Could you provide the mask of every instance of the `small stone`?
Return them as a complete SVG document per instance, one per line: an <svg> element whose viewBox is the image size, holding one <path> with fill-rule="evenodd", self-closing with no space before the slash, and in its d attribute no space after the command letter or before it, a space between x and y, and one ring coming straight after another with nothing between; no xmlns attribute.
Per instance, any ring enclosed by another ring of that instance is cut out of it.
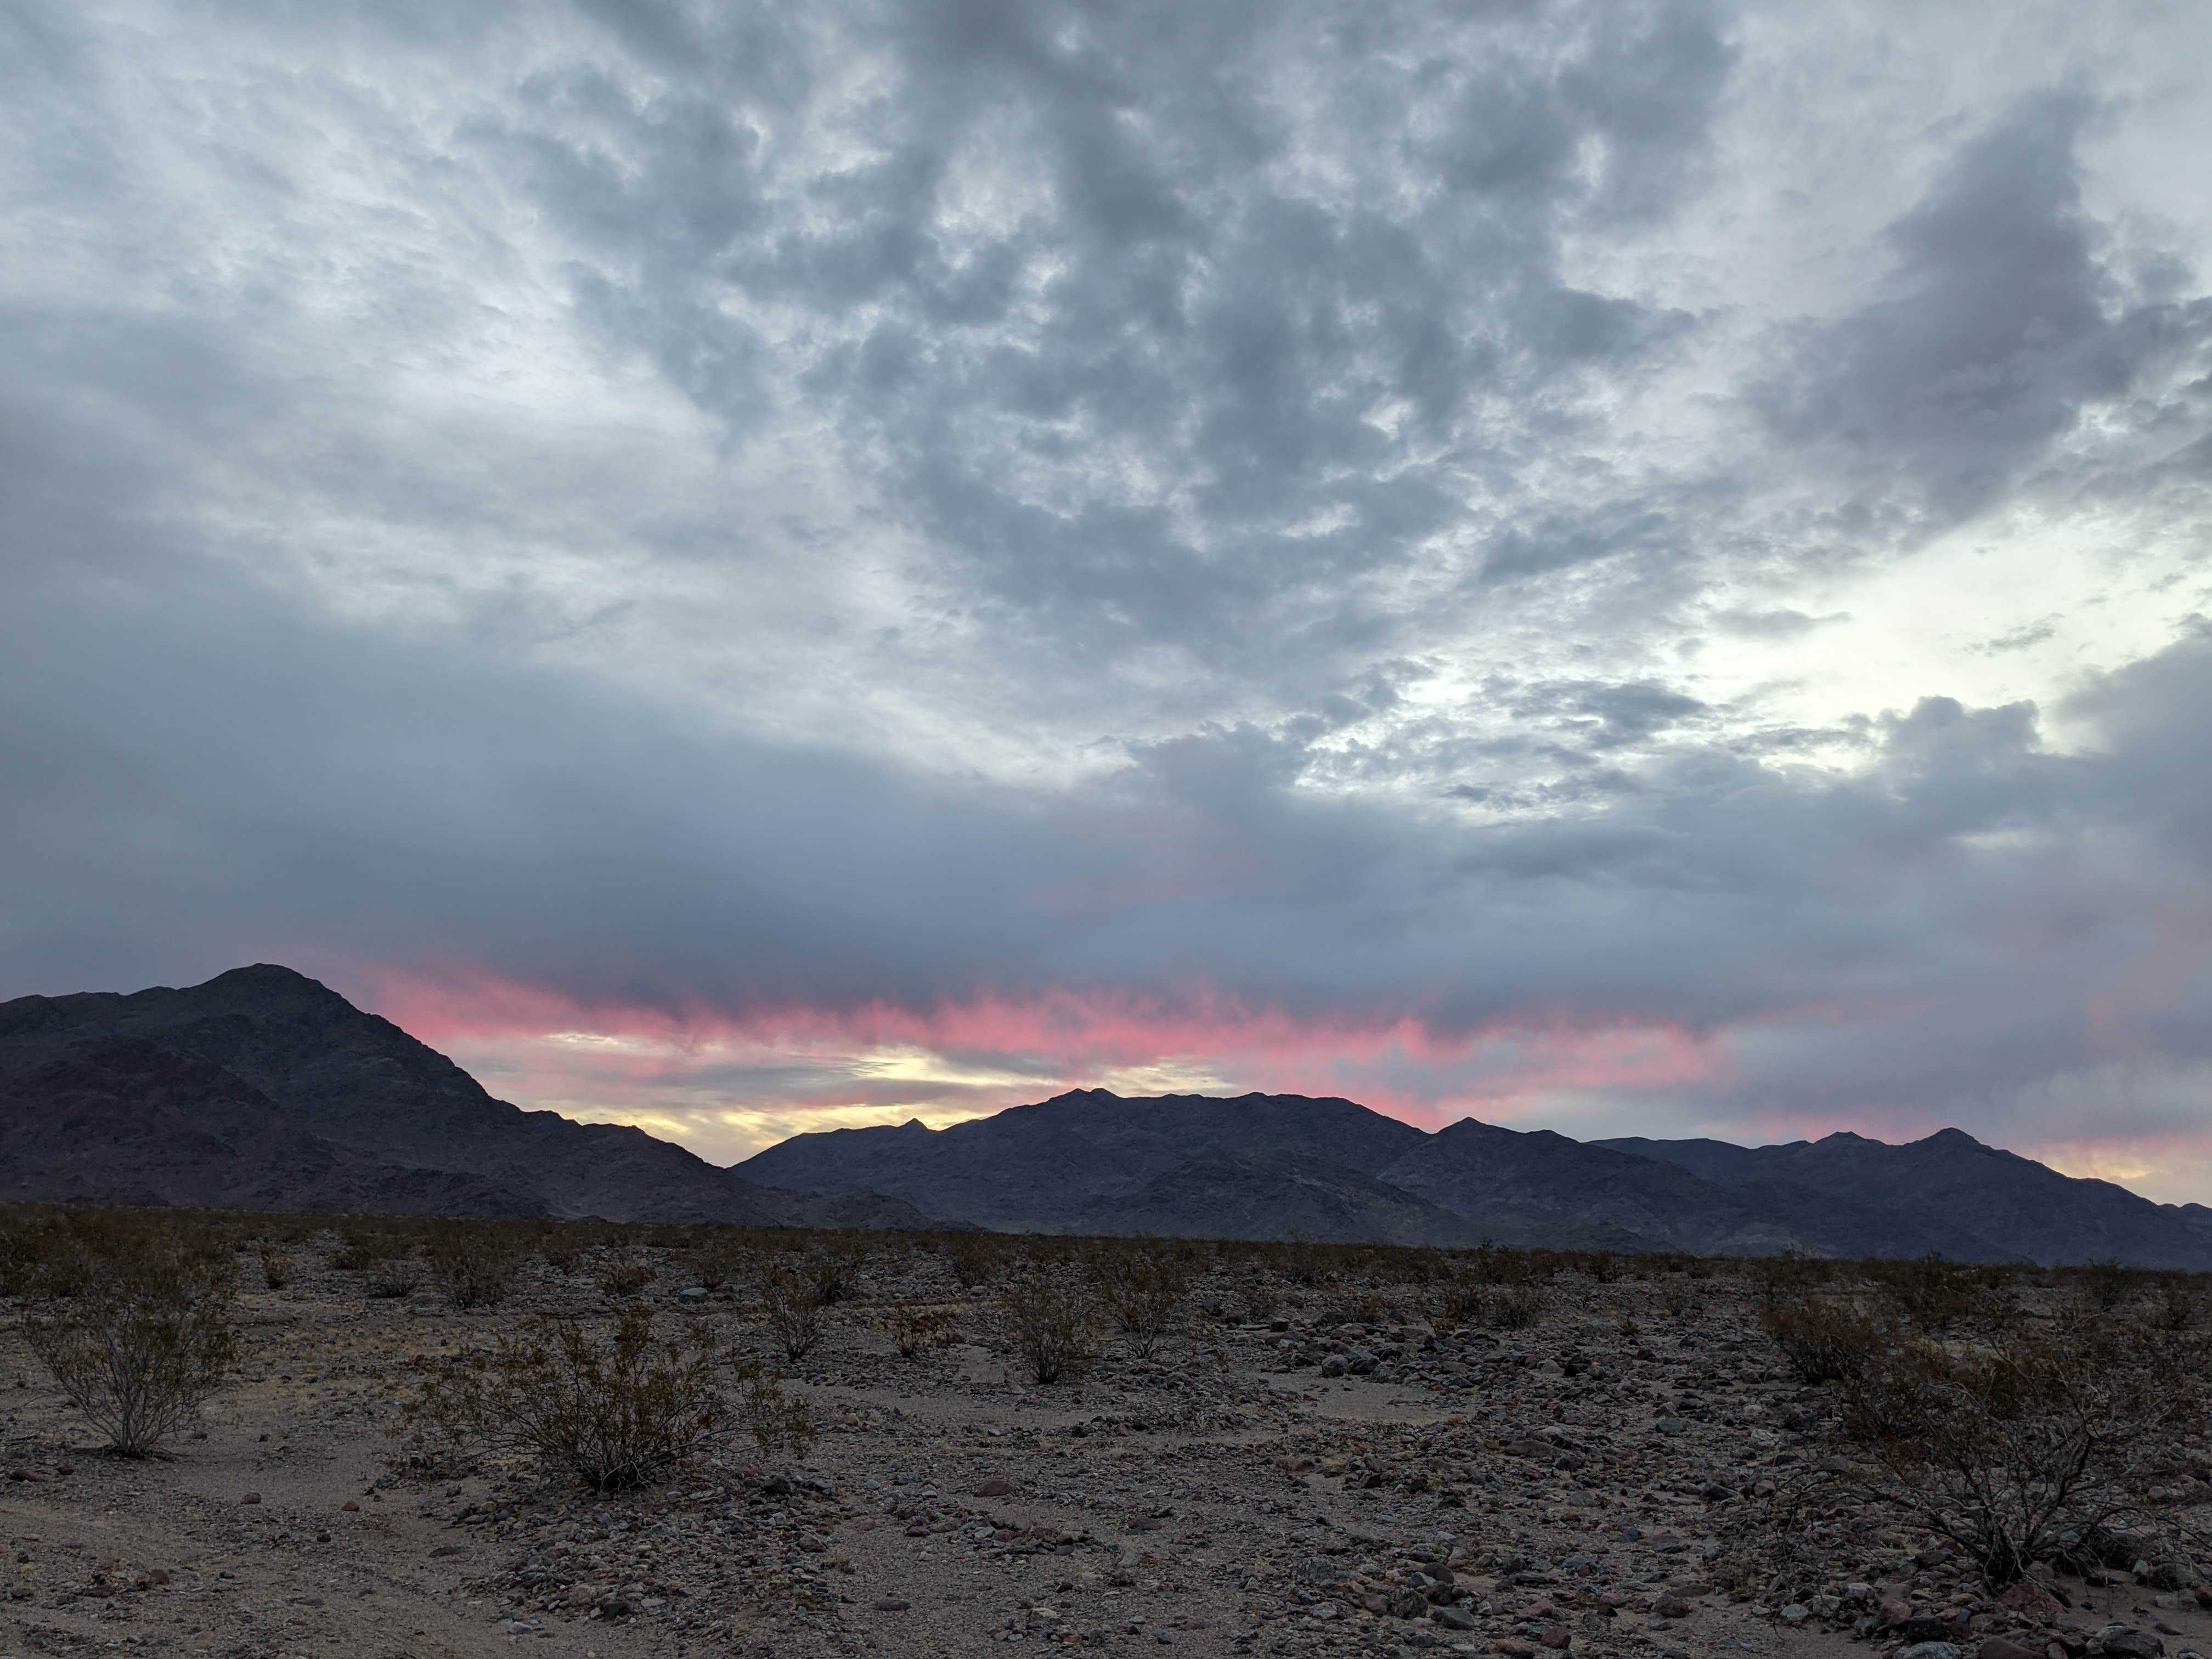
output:
<svg viewBox="0 0 2212 1659"><path fill-rule="evenodd" d="M1431 1617L1432 1621L1447 1629L1469 1632L1476 1628L1476 1620L1468 1613L1454 1606L1437 1606L1431 1610Z"/></svg>
<svg viewBox="0 0 2212 1659"><path fill-rule="evenodd" d="M1964 1659L1963 1650L1957 1644L1948 1641L1927 1641L1911 1644L1898 1650L1892 1659Z"/></svg>
<svg viewBox="0 0 2212 1659"><path fill-rule="evenodd" d="M349 1499L342 1504L341 1510L345 1512L359 1512L360 1505L356 1500Z"/></svg>
<svg viewBox="0 0 2212 1659"><path fill-rule="evenodd" d="M241 1497L240 1503L246 1505L257 1505L262 1503L262 1495L257 1492L249 1492Z"/></svg>
<svg viewBox="0 0 2212 1659"><path fill-rule="evenodd" d="M2043 1659L2043 1656L2004 1637L1991 1637L1984 1639L1977 1650L1975 1659Z"/></svg>
<svg viewBox="0 0 2212 1659"><path fill-rule="evenodd" d="M975 1489L974 1495L985 1498L1000 1498L1011 1495L1013 1490L1012 1484L1002 1478L994 1478L984 1481Z"/></svg>
<svg viewBox="0 0 2212 1659"><path fill-rule="evenodd" d="M1810 1617L1810 1609L1803 1604L1792 1603L1782 1608L1778 1615L1782 1623L1793 1628L1802 1626Z"/></svg>
<svg viewBox="0 0 2212 1659"><path fill-rule="evenodd" d="M907 1600L896 1597L882 1597L873 1603L875 1610L881 1612L903 1612L908 1610L910 1604Z"/></svg>

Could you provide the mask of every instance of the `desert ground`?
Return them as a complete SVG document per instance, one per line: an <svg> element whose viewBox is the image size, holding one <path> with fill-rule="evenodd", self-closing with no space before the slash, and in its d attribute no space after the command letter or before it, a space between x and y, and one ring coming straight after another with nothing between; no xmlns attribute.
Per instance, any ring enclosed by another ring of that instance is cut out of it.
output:
<svg viewBox="0 0 2212 1659"><path fill-rule="evenodd" d="M791 1360L744 1273L706 1266L708 1245L620 1228L519 1257L503 1300L460 1310L429 1276L404 1295L342 1224L294 1222L238 1247L237 1351L223 1385L161 1457L112 1456L29 1348L15 1303L0 1334L0 1379L8 1389L1 1510L13 1559L0 1625L1 1655L452 1656L958 1655L1069 1649L1209 1655L2062 1655L2212 1652L2212 1595L2187 1541L2145 1571L2045 1563L1998 1598L1951 1544L1851 1485L1832 1388L1807 1385L1759 1322L1760 1277L1741 1264L1285 1247L1129 1244L1175 1254L1188 1277L1157 1343L1121 1331L1101 1305L1093 1356L1068 1379L1038 1384L1008 1328L1002 1293L1032 1247L1062 1276L1082 1271L1077 1243L796 1236L748 1244L800 1270L836 1258L817 1346ZM416 1443L406 1408L429 1377L552 1315L605 1325L618 1306L647 1310L669 1334L693 1322L777 1373L816 1428L811 1445L766 1449L742 1429L646 1486L601 1494L526 1455ZM2183 1539L2212 1511L2201 1449L2176 1445L2166 1512ZM2077 1294L2063 1276L2021 1272L2005 1295L2056 1305ZM900 1322L945 1341L895 1342Z"/></svg>

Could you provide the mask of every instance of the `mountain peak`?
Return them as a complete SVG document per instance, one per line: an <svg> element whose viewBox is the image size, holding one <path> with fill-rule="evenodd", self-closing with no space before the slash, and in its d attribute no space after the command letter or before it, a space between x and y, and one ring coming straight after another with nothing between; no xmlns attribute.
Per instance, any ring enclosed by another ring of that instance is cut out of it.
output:
<svg viewBox="0 0 2212 1659"><path fill-rule="evenodd" d="M344 1001L341 996L325 984L289 967L278 963L258 963L227 970L193 989L200 991L245 992L260 996L305 996Z"/></svg>

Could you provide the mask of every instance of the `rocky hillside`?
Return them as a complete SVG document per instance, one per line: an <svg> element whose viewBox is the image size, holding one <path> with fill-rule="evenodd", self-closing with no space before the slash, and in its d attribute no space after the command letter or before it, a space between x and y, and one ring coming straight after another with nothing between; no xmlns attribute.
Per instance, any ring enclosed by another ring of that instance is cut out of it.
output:
<svg viewBox="0 0 2212 1659"><path fill-rule="evenodd" d="M2112 1258L2148 1267L2212 1269L2212 1210L2156 1204L2109 1183L2074 1179L1951 1129L1901 1147L1844 1134L1809 1146L1751 1149L1716 1142L1577 1141L1548 1131L1521 1132L1466 1119L1431 1135L1346 1100L1255 1094L1226 1100L1187 1095L1136 1100L1086 1089L936 1132L919 1123L796 1136L738 1167L763 1182L826 1194L866 1188L897 1196L939 1216L996 1229L1456 1244L1486 1237L1500 1244L1739 1254L1802 1253L1841 1257L1943 1255L1959 1261L2075 1263Z"/></svg>
<svg viewBox="0 0 2212 1659"><path fill-rule="evenodd" d="M453 1061L316 981L282 966L238 969L191 988L16 999L0 1006L0 1190L16 1199L92 1199L278 1209L593 1216L618 1220L878 1226L927 1224L911 1206L852 1188L831 1196L767 1188L631 1127L579 1123L495 1100Z"/></svg>

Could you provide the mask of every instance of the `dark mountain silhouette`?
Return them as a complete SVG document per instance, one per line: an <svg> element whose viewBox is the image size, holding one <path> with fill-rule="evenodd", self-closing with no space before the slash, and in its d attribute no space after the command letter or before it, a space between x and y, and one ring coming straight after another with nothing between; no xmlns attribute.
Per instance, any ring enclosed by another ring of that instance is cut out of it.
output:
<svg viewBox="0 0 2212 1659"><path fill-rule="evenodd" d="M2212 1209L2157 1205L2108 1182L2073 1179L1953 1129L1900 1146L1848 1134L1758 1149L1709 1140L1591 1142L1464 1120L1433 1135L1344 1099L1267 1095L1132 1098L1084 1089L936 1132L920 1124L798 1135L728 1170L632 1128L582 1124L496 1101L450 1060L301 974L264 964L231 971L194 988L20 999L0 1005L0 1198L366 1212L411 1212L834 1226L974 1225L1003 1230L1465 1246L1488 1237L1500 1244L1711 1253L2087 1261L2212 1270Z"/></svg>
<svg viewBox="0 0 2212 1659"><path fill-rule="evenodd" d="M1548 1131L1519 1132L1467 1119L1431 1135L1345 1100L1254 1094L1227 1101L1189 1095L1133 1100L1089 1089L935 1132L919 1123L796 1136L738 1166L748 1176L807 1191L884 1191L940 1217L997 1229L1457 1244L1486 1237L1500 1244L1739 1254L1908 1257L1936 1253L1960 1261L2075 1263L2110 1257L2145 1266L2212 1267L2212 1211L2155 1204L2106 1182L2076 1181L1954 1130L1899 1148L1856 1137L1832 1137L1813 1147L1747 1149L1717 1142L1579 1142ZM1408 1208L1385 1195L1391 1190L1422 1202Z"/></svg>
<svg viewBox="0 0 2212 1659"><path fill-rule="evenodd" d="M268 1097L205 1061L135 1039L49 1063L22 1077L0 1080L0 1199L258 1210L283 1209L358 1213L428 1213L487 1217L535 1217L545 1209L532 1191L469 1174L406 1168L368 1157L301 1130Z"/></svg>
<svg viewBox="0 0 2212 1659"><path fill-rule="evenodd" d="M192 988L17 999L0 1005L0 1098L8 1116L0 1187L19 1197L59 1198L136 1192L171 1203L229 1202L262 1208L415 1210L465 1214L539 1214L623 1220L824 1225L925 1225L927 1219L905 1205L858 1191L832 1198L767 1188L631 1127L579 1123L496 1101L447 1058L292 969L264 964L233 970ZM71 1159L53 1162L58 1142L37 1120L75 1111L88 1138ZM233 1176L216 1172L224 1137L234 1138ZM187 1180L167 1154L181 1147L196 1174ZM197 1130L213 1142L179 1139Z"/></svg>
<svg viewBox="0 0 2212 1659"><path fill-rule="evenodd" d="M1718 1185L1746 1191L1761 1183L1782 1183L1871 1210L1940 1216L1982 1243L1992 1258L2081 1261L2112 1259L2151 1267L2200 1269L2212 1264L2212 1207L2156 1204L2109 1182L2066 1176L2039 1163L1986 1145L1954 1127L1900 1146L1841 1131L1814 1141L1747 1149L1711 1140L1613 1139L1598 1145L1680 1167Z"/></svg>
<svg viewBox="0 0 2212 1659"><path fill-rule="evenodd" d="M1261 1150L1301 1153L1360 1174L1371 1173L1430 1139L1422 1131L1345 1100L1252 1094L1230 1100L1189 1095L1126 1100L1104 1090L1079 1090L936 1132L915 1121L897 1127L838 1130L793 1137L738 1166L751 1177L802 1190L826 1193L872 1190L896 1195L928 1213L1000 1230L1075 1231L1082 1214L1106 1210L1193 1159L1207 1155L1233 1158Z"/></svg>
<svg viewBox="0 0 2212 1659"><path fill-rule="evenodd" d="M1205 1153L1153 1178L1131 1197L1101 1202L1076 1218L1073 1230L1087 1233L1471 1247L1482 1242L1474 1224L1399 1188L1295 1151L1267 1151L1239 1154Z"/></svg>

